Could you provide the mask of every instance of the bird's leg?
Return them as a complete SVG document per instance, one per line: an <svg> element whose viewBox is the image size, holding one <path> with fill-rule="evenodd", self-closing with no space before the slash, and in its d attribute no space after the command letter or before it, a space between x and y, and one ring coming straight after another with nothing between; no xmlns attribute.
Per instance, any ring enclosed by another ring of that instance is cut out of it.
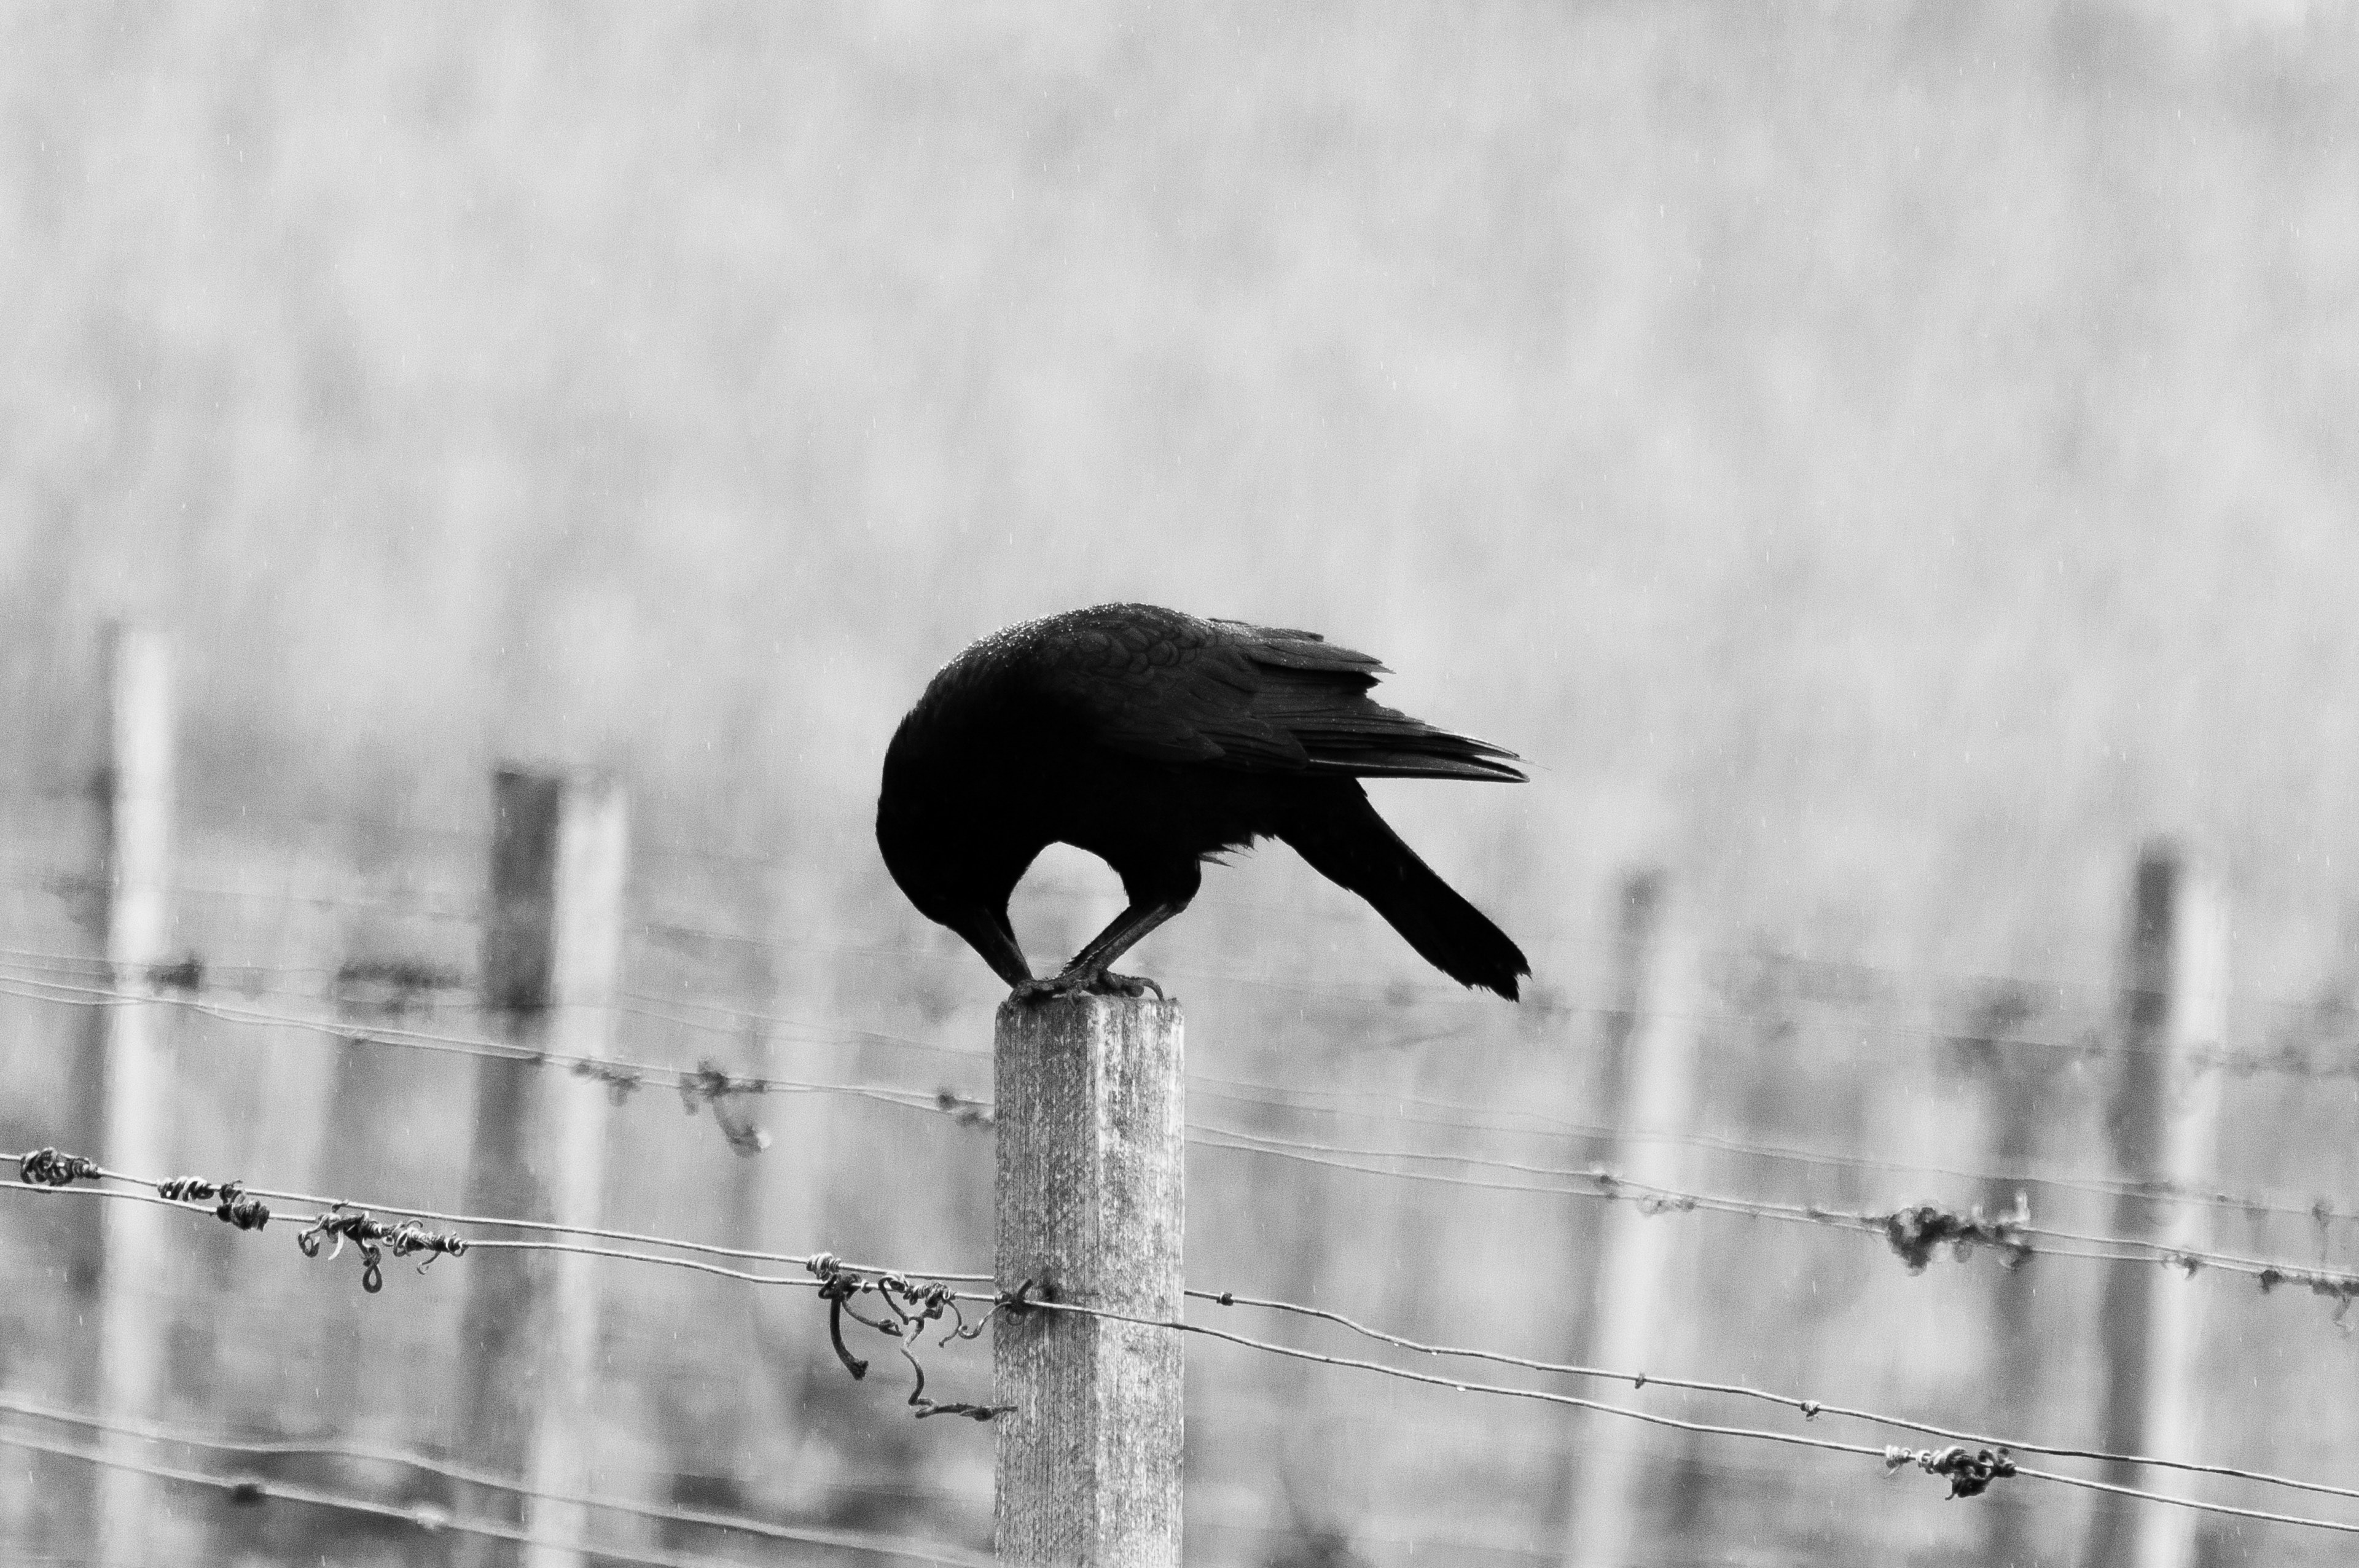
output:
<svg viewBox="0 0 2359 1568"><path fill-rule="evenodd" d="M1018 999L1031 1001L1051 996L1087 993L1139 997L1151 990L1161 999L1162 989L1152 979L1112 974L1107 967L1146 935L1187 907L1188 899L1179 898L1147 903L1134 902L1070 961L1063 970L1052 979L1017 985Z"/></svg>

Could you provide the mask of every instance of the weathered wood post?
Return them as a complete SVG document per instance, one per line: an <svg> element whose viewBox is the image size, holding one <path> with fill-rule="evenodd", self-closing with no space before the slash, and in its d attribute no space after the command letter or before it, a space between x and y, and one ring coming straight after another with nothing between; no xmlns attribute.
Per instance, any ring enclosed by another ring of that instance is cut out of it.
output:
<svg viewBox="0 0 2359 1568"><path fill-rule="evenodd" d="M1048 1298L1146 1318L1176 1319L1182 1312L1183 1161L1182 1021L1176 1002L1086 996L1002 1004L996 1022L996 1275L1004 1289L1029 1281ZM997 1422L995 1547L1002 1562L1022 1568L1174 1568L1180 1562L1184 1353L1178 1332L1068 1313L1000 1314L994 1336L997 1400L1015 1408Z"/></svg>
<svg viewBox="0 0 2359 1568"><path fill-rule="evenodd" d="M1660 1187L1679 1187L1685 1165L1680 1145L1669 1138L1688 1127L1695 1058L1693 954L1668 918L1666 877L1655 870L1629 875L1619 891L1614 959L1615 996L1604 1033L1606 1096L1618 1133L1611 1168L1630 1182ZM1645 1370L1667 1315L1665 1281L1673 1230L1627 1197L1607 1206L1594 1271L1595 1326L1588 1360L1616 1370ZM1572 1568L1627 1568L1647 1493L1644 1462L1633 1422L1592 1412L1576 1412L1577 1437L1564 1556Z"/></svg>
<svg viewBox="0 0 2359 1568"><path fill-rule="evenodd" d="M105 825L105 952L116 990L149 994L169 938L168 894L172 810L173 733L169 654L158 634L126 624L112 626L106 642L110 746L100 793ZM168 1215L154 1205L116 1201L100 1208L99 1404L117 1418L156 1419L168 1326L155 1312L156 1273L168 1257ZM170 1153L168 1110L172 1076L154 1004L135 1001L102 1009L100 1110L92 1119L102 1130L100 1159L109 1168L161 1179ZM93 1557L107 1563L142 1562L157 1546L148 1524L155 1494L145 1478L127 1469L107 1465L93 1490ZM101 1437L103 1448L129 1458L141 1453L136 1441L111 1433Z"/></svg>
<svg viewBox="0 0 2359 1568"><path fill-rule="evenodd" d="M2143 852L2136 872L2120 1006L2123 1051L2113 1123L2115 1160L2124 1177L2153 1192L2198 1190L2210 1180L2216 1159L2221 1074L2201 1057L2219 1047L2224 1031L2227 934L2223 905L2213 888L2169 845L2157 844ZM2110 1449L2185 1459L2194 1454L2200 1371L2200 1296L2195 1284L2149 1262L2108 1264L2100 1318L2104 1360L2104 1442ZM2087 1560L2093 1568L2190 1568L2195 1560L2197 1517L2191 1510L2134 1505L2125 1498L2097 1495ZM2114 1233L2158 1240L2170 1247L2200 1249L2210 1244L2209 1206L2127 1193L2115 1201ZM2105 1478L2123 1485L2151 1485L2137 1465L2109 1465Z"/></svg>
<svg viewBox="0 0 2359 1568"><path fill-rule="evenodd" d="M539 1062L538 1054L599 1057L610 1055L627 843L625 792L603 774L551 775L504 769L495 774L490 911L483 953L484 1005L494 1030L535 1054L479 1062L469 1206L477 1212L596 1226L601 1218L609 1098L602 1082ZM488 1251L471 1259L463 1343L467 1422L459 1445L474 1463L549 1491L584 1491L600 1316L594 1260L577 1254ZM582 1539L582 1507L533 1497L521 1505L504 1494L479 1491L473 1507L495 1518L518 1518L531 1534L560 1542ZM476 1537L474 1563L522 1562L526 1568L580 1568L580 1553L538 1543L519 1549Z"/></svg>

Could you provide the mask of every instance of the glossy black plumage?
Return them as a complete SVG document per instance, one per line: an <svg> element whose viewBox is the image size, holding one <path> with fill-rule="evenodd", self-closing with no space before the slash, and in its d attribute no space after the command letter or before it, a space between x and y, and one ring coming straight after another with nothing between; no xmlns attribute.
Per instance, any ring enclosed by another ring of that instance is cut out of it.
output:
<svg viewBox="0 0 2359 1568"><path fill-rule="evenodd" d="M1203 859L1272 836L1291 844L1321 873L1366 898L1425 957L1456 979L1514 998L1529 965L1512 941L1431 871L1377 816L1358 781L1364 776L1522 781L1506 751L1430 726L1367 698L1383 665L1306 632L1201 619L1149 605L1104 605L1014 626L973 644L940 671L902 722L886 753L878 808L877 840L894 878L924 914L958 931L1014 987L1136 989L1105 966L1195 896ZM1130 906L1047 987L1036 985L1006 919L1007 898L1036 855L1053 841L1095 852L1121 875Z"/></svg>

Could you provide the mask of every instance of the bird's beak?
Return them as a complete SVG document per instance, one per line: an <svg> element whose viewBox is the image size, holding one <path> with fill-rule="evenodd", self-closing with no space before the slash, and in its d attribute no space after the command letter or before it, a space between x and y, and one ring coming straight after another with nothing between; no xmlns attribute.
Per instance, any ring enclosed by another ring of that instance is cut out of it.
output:
<svg viewBox="0 0 2359 1568"><path fill-rule="evenodd" d="M1012 989L1029 983L1034 978L1031 968L1014 935L1004 913L978 912L947 923L981 955L995 972Z"/></svg>

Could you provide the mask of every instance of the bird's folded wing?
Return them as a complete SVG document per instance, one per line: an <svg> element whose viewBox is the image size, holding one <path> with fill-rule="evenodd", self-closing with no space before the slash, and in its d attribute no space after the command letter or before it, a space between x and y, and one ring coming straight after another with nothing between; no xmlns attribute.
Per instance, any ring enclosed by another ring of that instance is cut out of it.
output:
<svg viewBox="0 0 2359 1568"><path fill-rule="evenodd" d="M1412 776L1518 780L1524 775L1502 760L1513 755L1487 743L1435 729L1365 697L1385 668L1376 659L1297 631L1200 622L1076 639L1051 676L1052 690L1077 713L1095 743L1150 760L1264 771L1321 771L1360 776Z"/></svg>

